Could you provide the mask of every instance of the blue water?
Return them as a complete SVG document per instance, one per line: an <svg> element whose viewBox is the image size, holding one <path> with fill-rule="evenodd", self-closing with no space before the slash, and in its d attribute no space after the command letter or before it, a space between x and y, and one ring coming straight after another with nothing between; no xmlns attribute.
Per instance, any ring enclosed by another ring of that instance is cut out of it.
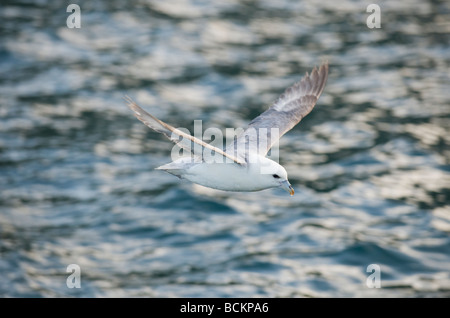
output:
<svg viewBox="0 0 450 318"><path fill-rule="evenodd" d="M17 0L1 2L0 17L0 297L450 297L450 7L447 1L381 1L381 30L366 27L368 1L179 1L77 1L81 8L81 29L68 29L66 2ZM172 143L139 122L125 105L123 98L127 94L158 117L178 127L193 129L194 120L203 119L203 127L243 127L272 103L284 89L327 58L330 64L330 77L315 110L280 141L280 163L285 166L296 193L292 198L280 188L252 193L232 193L203 188L153 168L170 161ZM68 264L79 265L81 288L67 288ZM380 276L369 276L368 265L378 264ZM366 281L379 279L382 288L369 288Z"/></svg>

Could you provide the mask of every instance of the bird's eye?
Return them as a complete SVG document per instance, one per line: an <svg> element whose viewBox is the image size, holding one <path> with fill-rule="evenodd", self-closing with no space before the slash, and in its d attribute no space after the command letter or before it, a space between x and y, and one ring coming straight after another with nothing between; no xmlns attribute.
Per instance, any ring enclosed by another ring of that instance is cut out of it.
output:
<svg viewBox="0 0 450 318"><path fill-rule="evenodd" d="M273 174L273 177L277 179L281 177L276 174Z"/></svg>

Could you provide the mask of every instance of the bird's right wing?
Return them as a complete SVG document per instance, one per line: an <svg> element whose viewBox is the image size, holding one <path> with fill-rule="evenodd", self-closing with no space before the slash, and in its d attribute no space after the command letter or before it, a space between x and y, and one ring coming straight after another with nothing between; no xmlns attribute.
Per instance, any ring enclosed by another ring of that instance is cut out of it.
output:
<svg viewBox="0 0 450 318"><path fill-rule="evenodd" d="M285 90L285 91L275 102L270 108L254 119L249 124L246 130L232 143L226 149L227 152L239 158L246 158L247 161L250 155L254 154L265 156L276 141L301 121L313 109L323 90L328 76L328 63L324 63L319 69L314 68L310 75L307 73L301 80Z"/></svg>
<svg viewBox="0 0 450 318"><path fill-rule="evenodd" d="M147 126L158 132L163 134L183 149L189 150L195 156L204 159L204 152L205 148L222 157L223 161L221 162L233 162L244 165L246 163L244 160L231 155L218 148L206 143L201 140L174 127L158 119L144 110L131 99L130 97L126 96L125 99L129 107L134 113L137 118ZM194 144L200 145L196 147Z"/></svg>

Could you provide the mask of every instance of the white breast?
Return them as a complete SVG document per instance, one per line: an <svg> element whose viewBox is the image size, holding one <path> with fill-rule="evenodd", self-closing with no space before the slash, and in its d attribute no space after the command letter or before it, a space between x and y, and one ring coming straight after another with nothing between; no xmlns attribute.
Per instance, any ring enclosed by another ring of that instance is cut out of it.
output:
<svg viewBox="0 0 450 318"><path fill-rule="evenodd" d="M266 179L259 172L255 164L249 164L245 166L233 163L203 163L194 166L186 171L183 177L191 181L199 184L205 186L221 190L232 191L256 191L266 189L271 187L274 185L267 184Z"/></svg>

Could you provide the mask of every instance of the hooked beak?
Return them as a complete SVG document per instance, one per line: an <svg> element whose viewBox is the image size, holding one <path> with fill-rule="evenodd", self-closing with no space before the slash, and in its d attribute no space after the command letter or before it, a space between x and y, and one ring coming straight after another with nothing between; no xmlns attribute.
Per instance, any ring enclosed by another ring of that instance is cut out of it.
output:
<svg viewBox="0 0 450 318"><path fill-rule="evenodd" d="M291 196L294 195L294 190L290 183L286 180L285 180L281 182L280 185L283 189L290 193Z"/></svg>

